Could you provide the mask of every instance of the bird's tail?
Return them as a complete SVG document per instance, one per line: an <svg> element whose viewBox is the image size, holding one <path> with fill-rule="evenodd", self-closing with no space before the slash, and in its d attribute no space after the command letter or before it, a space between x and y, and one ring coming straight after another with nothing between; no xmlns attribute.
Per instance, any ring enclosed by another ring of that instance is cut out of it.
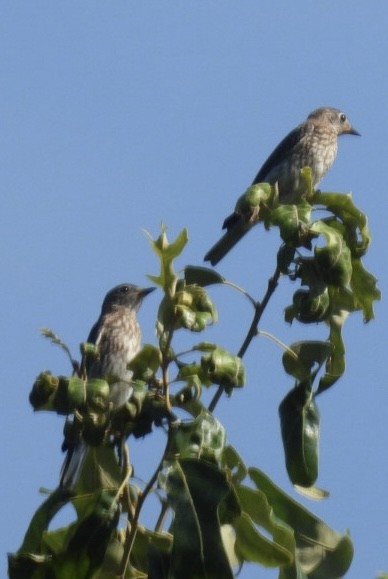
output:
<svg viewBox="0 0 388 579"><path fill-rule="evenodd" d="M68 491L74 491L78 481L82 467L88 451L88 446L85 442L81 440L73 448L68 450L61 472L60 487Z"/></svg>
<svg viewBox="0 0 388 579"><path fill-rule="evenodd" d="M240 219L231 226L222 237L207 253L204 258L205 261L209 261L214 266L234 247L251 228L253 224L247 222L240 218Z"/></svg>

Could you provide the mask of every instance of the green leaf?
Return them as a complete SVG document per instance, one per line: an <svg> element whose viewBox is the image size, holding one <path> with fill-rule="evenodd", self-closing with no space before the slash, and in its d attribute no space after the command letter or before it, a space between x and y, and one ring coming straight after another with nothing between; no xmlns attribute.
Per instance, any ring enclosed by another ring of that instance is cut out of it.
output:
<svg viewBox="0 0 388 579"><path fill-rule="evenodd" d="M314 193L314 185L312 171L310 167L306 166L307 167L303 167L300 171L301 176L303 179L305 183L307 191L306 198L310 199Z"/></svg>
<svg viewBox="0 0 388 579"><path fill-rule="evenodd" d="M342 327L346 317L346 313L340 311L338 315L332 315L329 321L330 331L329 340L333 346L333 350L326 363L325 374L320 380L318 389L316 395L321 393L333 385L343 374L345 370L345 346L342 337Z"/></svg>
<svg viewBox="0 0 388 579"><path fill-rule="evenodd" d="M99 358L99 349L98 345L95 344L90 342L82 342L80 345L80 349L81 355L90 360L95 360Z"/></svg>
<svg viewBox="0 0 388 579"><path fill-rule="evenodd" d="M293 296L292 314L292 318L296 318L300 323L316 323L320 321L324 321L330 314L331 310L329 292L327 287L321 292L304 289L300 289L295 292ZM290 321L287 318L290 312L288 308L286 311L286 321Z"/></svg>
<svg viewBox="0 0 388 579"><path fill-rule="evenodd" d="M105 380L94 379L87 382L75 375L70 377L62 376L53 376L50 372L46 371L39 374L33 385L29 398L30 402L35 410L50 410L62 415L67 415L84 406L86 403L94 409L98 409L103 412L108 409L109 386Z"/></svg>
<svg viewBox="0 0 388 579"><path fill-rule="evenodd" d="M296 248L286 244L282 244L278 251L277 258L277 264L280 270L283 275L289 275L289 269L291 265L294 260Z"/></svg>
<svg viewBox="0 0 388 579"><path fill-rule="evenodd" d="M75 376L70 378L59 376L59 382L58 389L55 396L54 402L54 406L57 412L60 414L68 415L85 404L87 395L86 392L86 382ZM107 393L109 394L109 386L105 381L101 381L105 384Z"/></svg>
<svg viewBox="0 0 388 579"><path fill-rule="evenodd" d="M312 369L314 368L314 375L333 352L334 348L330 342L316 341L300 341L290 345L288 350L285 351L282 358L283 366L286 372L300 381L310 378L312 383Z"/></svg>
<svg viewBox="0 0 388 579"><path fill-rule="evenodd" d="M341 287L345 287L349 284L352 274L351 252L342 235L337 232L334 228L321 221L316 221L311 227L311 231L324 235L326 239L326 245L322 247L315 247L314 254L319 271L325 283Z"/></svg>
<svg viewBox="0 0 388 579"><path fill-rule="evenodd" d="M128 367L133 373L133 380L139 380L147 382L149 380L155 375L161 364L161 352L158 348L150 344L145 344L137 355L129 362Z"/></svg>
<svg viewBox="0 0 388 579"><path fill-rule="evenodd" d="M190 265L185 267L184 272L186 284L191 285L196 284L202 287L214 284L220 284L225 283L226 279L215 271L215 270L201 266L192 266Z"/></svg>
<svg viewBox="0 0 388 579"><path fill-rule="evenodd" d="M170 575L171 579L198 579L204 577L208 577L212 579L233 579L233 574L224 548L218 516L218 506L226 497L230 491L230 487L224 474L214 466L203 461L185 460L176 463L170 468L167 479L167 488L169 499L174 510L173 531L174 536L172 549Z"/></svg>
<svg viewBox="0 0 388 579"><path fill-rule="evenodd" d="M212 301L205 290L201 287L196 285L183 286L180 282L177 290L173 296L165 295L160 305L158 313L158 333L160 337L166 329L175 329L185 328L191 331L200 332L208 325L217 322L217 311Z"/></svg>
<svg viewBox="0 0 388 579"><path fill-rule="evenodd" d="M183 327L196 331L202 330L208 324L217 322L217 312L214 304L205 290L199 286L193 285L188 285L182 290L177 292L175 296L175 310L178 315L180 311L192 312L194 316L194 324L189 323Z"/></svg>
<svg viewBox="0 0 388 579"><path fill-rule="evenodd" d="M40 551L49 555L45 559L40 561L40 575L29 574L28 576L37 577L65 579L69 577L76 579L86 579L92 576L93 571L100 567L113 531L117 525L119 512L116 493L101 491L94 500L93 506L89 510L84 518L80 519L66 527L51 531L42 530ZM63 490L59 491L63 495Z"/></svg>
<svg viewBox="0 0 388 579"><path fill-rule="evenodd" d="M315 192L313 199L314 204L323 205L328 211L332 213L340 220L343 225L343 234L350 249L353 255L360 257L365 254L369 246L371 239L366 215L359 210L354 204L352 199L351 194L322 192Z"/></svg>
<svg viewBox="0 0 388 579"><path fill-rule="evenodd" d="M103 413L108 411L110 407L109 397L110 391L109 383L106 380L95 378L87 380L86 385L86 401L89 410L99 413ZM77 400L79 397L78 384L74 384L73 379L69 379L69 392L76 391Z"/></svg>
<svg viewBox="0 0 388 579"><path fill-rule="evenodd" d="M48 527L53 518L68 501L68 497L64 496L62 489L58 489L49 496L36 511L31 521L21 546L18 553L24 553L37 554L41 552L40 550L41 540L43 533Z"/></svg>
<svg viewBox="0 0 388 579"><path fill-rule="evenodd" d="M192 416L196 417L203 412L206 412L206 408L200 400L200 396L202 389L202 384L199 376L194 374L187 377L186 380L186 386L179 391L174 395L170 395L170 401L172 406L176 406L182 408Z"/></svg>
<svg viewBox="0 0 388 579"><path fill-rule="evenodd" d="M150 237L151 246L160 259L160 272L159 276L149 275L148 276L153 282L162 287L165 292L171 295L175 292L175 287L177 279L173 266L173 260L181 254L188 240L188 234L186 229L183 229L178 235L175 241L169 244L165 229L163 229L161 234L157 240L153 240L151 236Z"/></svg>
<svg viewBox="0 0 388 579"><path fill-rule="evenodd" d="M221 348L217 348L201 358L201 367L206 377L214 384L218 384L227 388L242 387L245 383L245 368L243 364L242 359Z"/></svg>
<svg viewBox="0 0 388 579"><path fill-rule="evenodd" d="M272 211L271 216L271 220L272 224L278 226L280 231L280 235L282 239L286 244L295 248L301 246L310 247L312 237L310 227L310 221L312 206L308 203L303 201L296 205L281 204Z"/></svg>
<svg viewBox="0 0 388 579"><path fill-rule="evenodd" d="M279 407L283 445L285 453L287 471L292 483L305 487L313 486L318 474L319 442L319 412L313 397L310 387L303 382L290 391L283 400Z"/></svg>
<svg viewBox="0 0 388 579"><path fill-rule="evenodd" d="M176 239L171 243L166 243L163 249L163 254L170 260L174 259L179 256L182 252L188 241L188 232L185 227L178 235Z"/></svg>
<svg viewBox="0 0 388 579"><path fill-rule="evenodd" d="M289 551L267 538L258 531L250 517L246 513L242 513L239 517L235 519L233 523L236 533L236 539L235 548L237 556L240 560L255 562L268 567L275 567L290 564L293 559Z"/></svg>
<svg viewBox="0 0 388 579"><path fill-rule="evenodd" d="M264 492L277 517L294 529L295 539L297 548L296 553L298 566L305 575L300 575L291 569L291 574L285 573L281 575L282 579L298 579L303 576L313 579L339 578L344 576L351 563L353 555L353 546L348 534L341 534L331 529L321 520L294 500L278 487L261 470L254 468L249 468L250 477L258 489Z"/></svg>
<svg viewBox="0 0 388 579"><path fill-rule="evenodd" d="M364 321L367 322L374 318L373 302L381 299L381 293L377 288L377 279L365 269L360 259L353 259L352 264L353 272L350 284L355 298L356 304L363 312L364 316Z"/></svg>
<svg viewBox="0 0 388 579"><path fill-rule="evenodd" d="M235 491L240 503L242 511L247 514L254 523L262 527L273 536L273 543L280 551L280 560L278 564L285 564L284 558L287 557L286 564L291 564L294 558L295 550L295 543L294 534L292 528L275 515L272 508L268 502L266 495L260 490L251 488L244 485L235 485ZM271 550L267 555L271 555Z"/></svg>
<svg viewBox="0 0 388 579"><path fill-rule="evenodd" d="M204 409L199 415L192 420L187 420L183 422L179 421L171 425L169 448L169 454L172 456L178 456L182 459L204 459L213 463L217 463L221 460L221 456L225 445L225 430L221 424L212 414Z"/></svg>
<svg viewBox="0 0 388 579"><path fill-rule="evenodd" d="M32 387L29 397L30 403L35 411L42 410L55 410L54 405L55 394L58 388L59 382L59 377L53 375L48 371L44 371L38 375Z"/></svg>
<svg viewBox="0 0 388 579"><path fill-rule="evenodd" d="M241 457L233 446L227 445L224 449L222 455L222 464L228 468L231 474L232 480L236 483L240 482L246 477L248 470L246 466Z"/></svg>
<svg viewBox="0 0 388 579"><path fill-rule="evenodd" d="M202 372L200 364L196 363L192 363L188 364L182 364L179 366L179 370L177 376L177 380L182 381L188 380L189 379L193 376L199 376ZM210 386L210 382L209 380L209 384Z"/></svg>
<svg viewBox="0 0 388 579"><path fill-rule="evenodd" d="M88 555L84 553L78 553L75 557L70 553L53 558L46 556L39 556L21 553L23 554L9 556L9 575L10 579L51 579L55 576L55 579L67 579L70 577L73 579L89 579L91 571Z"/></svg>
<svg viewBox="0 0 388 579"><path fill-rule="evenodd" d="M195 345L194 345L192 349L195 351L207 352L211 352L217 349L217 345L213 343L207 342L201 342Z"/></svg>
<svg viewBox="0 0 388 579"><path fill-rule="evenodd" d="M157 240L153 240L151 236L148 234L151 241L151 244L156 254L166 260L171 261L180 255L188 241L188 232L186 228L185 228L180 232L175 240L171 243L169 243L166 233L166 229L163 225L161 234Z"/></svg>
<svg viewBox="0 0 388 579"><path fill-rule="evenodd" d="M86 549L94 566L98 566L102 563L108 543L112 535L112 531L116 528L119 520L120 511L117 494L117 489L109 490L105 489L98 492L94 501L86 515L79 519L67 547L66 551L72 553L85 550Z"/></svg>
<svg viewBox="0 0 388 579"><path fill-rule="evenodd" d="M168 556L171 551L173 541L173 537L170 533L164 532L156 532L145 528L139 524L136 534L135 540L131 554L131 561L136 562L136 568L146 573L145 578L152 576L151 571L149 576L147 572L152 570L152 565L156 559L167 560L169 565ZM168 574L166 568L166 575L163 576L167 578Z"/></svg>
<svg viewBox="0 0 388 579"><path fill-rule="evenodd" d="M261 209L264 209L266 203L270 202L271 198L273 199L275 191L268 183L258 183L260 184L255 184L248 188L244 194L238 199L235 208L235 212L240 215L245 223L253 223L259 220Z"/></svg>
<svg viewBox="0 0 388 579"><path fill-rule="evenodd" d="M123 475L114 450L111 446L102 445L97 447L88 447L84 459L80 468L80 472L75 490L75 494L72 498L72 502L77 514L78 518L82 519L92 511L99 496L101 489L111 492L116 493L122 482Z"/></svg>

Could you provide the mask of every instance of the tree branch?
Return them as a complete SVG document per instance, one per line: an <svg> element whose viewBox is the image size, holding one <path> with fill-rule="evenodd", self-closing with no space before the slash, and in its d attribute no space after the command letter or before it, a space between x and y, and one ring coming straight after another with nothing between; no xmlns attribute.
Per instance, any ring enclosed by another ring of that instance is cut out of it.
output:
<svg viewBox="0 0 388 579"><path fill-rule="evenodd" d="M261 302L256 302L255 307L255 311L253 319L247 334L241 347L238 353L238 357L242 358L249 346L253 338L257 335L259 322L266 307L278 284L281 273L279 266L277 266L273 275L269 280L267 290ZM208 408L209 412L213 412L219 400L224 392L225 388L223 385L219 385L218 389L210 403Z"/></svg>

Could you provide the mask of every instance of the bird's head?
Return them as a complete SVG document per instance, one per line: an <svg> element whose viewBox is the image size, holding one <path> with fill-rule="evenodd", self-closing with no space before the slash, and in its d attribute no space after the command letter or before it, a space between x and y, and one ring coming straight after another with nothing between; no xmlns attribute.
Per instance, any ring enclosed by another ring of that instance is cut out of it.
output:
<svg viewBox="0 0 388 579"><path fill-rule="evenodd" d="M321 124L334 131L337 136L344 134L348 134L360 136L360 133L353 128L346 114L342 111L338 109L330 107L322 107L312 112L307 118L311 120L315 123Z"/></svg>
<svg viewBox="0 0 388 579"><path fill-rule="evenodd" d="M117 286L110 290L105 296L102 307L102 315L111 312L118 307L124 307L138 311L144 297L153 291L155 287L142 288L133 284L125 283Z"/></svg>

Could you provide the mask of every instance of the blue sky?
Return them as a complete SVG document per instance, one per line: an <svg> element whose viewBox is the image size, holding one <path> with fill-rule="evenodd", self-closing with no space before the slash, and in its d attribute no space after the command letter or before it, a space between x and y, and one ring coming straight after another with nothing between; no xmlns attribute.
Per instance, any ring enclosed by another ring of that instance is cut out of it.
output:
<svg viewBox="0 0 388 579"><path fill-rule="evenodd" d="M146 273L156 273L158 265L142 229L158 235L161 221L168 225L171 239L186 226L191 240L179 264L201 264L204 254L218 237L223 220L278 141L316 107L326 105L343 108L363 138L342 137L337 161L321 185L322 190L352 191L357 205L368 214L373 240L365 265L378 277L384 300L376 306L376 320L365 326L357 313L346 325L347 372L339 383L319 399L321 414L321 452L319 486L329 490L332 496L320 504L301 500L338 531L349 529L355 545L354 561L347 578L374 577L379 569L388 569L387 433L388 395L385 366L387 309L384 299L388 275L387 261L384 257L387 209L386 197L388 70L388 3L375 1L366 3L309 1L268 1L219 2L100 1L6 0L0 8L0 77L1 273L1 332L3 381L1 465L2 510L1 553L18 549L33 512L43 499L38 488L55 488L63 458L60 451L63 418L49 414L33 414L27 396L36 375L47 367L57 374L70 372L65 356L39 335L39 327L47 326L58 332L75 353L98 315L102 299L108 289L123 281L147 285ZM276 407L291 385L279 365L282 352L265 338L258 338L247 353L248 386L217 406L217 415L227 428L229 441L237 447L248 464L261 467L281 486L296 497L285 472ZM277 235L256 229L218 266L218 271L261 298L272 270ZM219 309L219 324L202 336L237 352L251 317L249 303L224 286L210 291ZM325 338L321 328L287 327L282 320L282 310L289 303L293 288L284 282L263 319L263 327L288 344L303 337ZM137 475L146 478L159 461L157 432L152 439L135 444L132 450ZM160 293L148 297L140 316L145 341L154 342L154 324ZM240 577L257 578L257 569L245 567ZM277 577L276 570L260 570L260 577ZM0 563L5 575L5 555Z"/></svg>

